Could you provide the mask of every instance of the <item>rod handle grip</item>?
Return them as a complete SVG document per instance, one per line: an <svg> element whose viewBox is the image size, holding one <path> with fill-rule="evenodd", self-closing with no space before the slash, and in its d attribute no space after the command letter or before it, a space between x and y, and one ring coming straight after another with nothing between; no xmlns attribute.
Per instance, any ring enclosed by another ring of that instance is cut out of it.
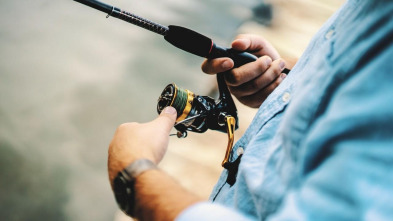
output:
<svg viewBox="0 0 393 221"><path fill-rule="evenodd" d="M211 59L223 57L227 57L231 58L234 62L234 67L236 68L241 66L247 63L257 60L256 56L247 52L243 52L235 50L231 48L223 48L214 44L208 57L207 58Z"/></svg>
<svg viewBox="0 0 393 221"><path fill-rule="evenodd" d="M250 53L246 52L238 51L234 49L230 48L223 48L214 44L213 45L211 51L207 57L207 58L211 59L223 57L227 57L231 58L234 62L234 68L240 67L241 66L247 63L252 62L258 59L256 56ZM286 68L281 72L287 74L291 71L290 70Z"/></svg>

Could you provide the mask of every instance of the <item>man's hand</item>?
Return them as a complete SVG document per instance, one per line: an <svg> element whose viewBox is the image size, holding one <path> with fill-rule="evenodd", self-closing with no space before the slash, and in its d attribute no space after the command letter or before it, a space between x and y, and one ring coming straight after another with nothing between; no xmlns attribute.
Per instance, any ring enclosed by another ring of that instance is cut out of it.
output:
<svg viewBox="0 0 393 221"><path fill-rule="evenodd" d="M144 158L158 164L162 159L166 152L168 145L170 132L175 123L176 117L176 110L172 107L167 107L161 113L159 117L152 121L144 124L132 123L127 123L119 126L109 147L108 156L108 171L111 185L113 189L113 181L119 172L135 160ZM134 186L135 194L135 204L136 209L135 213L137 220L174 220L184 210L188 207L201 201L201 199L183 188L173 179L162 170L149 170L136 177Z"/></svg>
<svg viewBox="0 0 393 221"><path fill-rule="evenodd" d="M279 54L271 44L261 37L253 35L240 35L232 43L232 48L239 51L247 51L259 57L256 61L244 65L238 68L233 69L225 76L227 84L231 93L242 103L250 107L258 108L267 97L282 81L287 76L282 71L285 67L285 61L281 59ZM212 74L220 73L230 70L234 65L233 61L229 58L206 59L202 65L202 69L205 73Z"/></svg>
<svg viewBox="0 0 393 221"><path fill-rule="evenodd" d="M168 145L170 132L175 123L176 117L176 110L172 107L167 107L162 112L159 117L152 121L144 124L132 123L127 123L120 125L116 131L108 151L108 171L111 184L118 173L135 160L143 158L148 159L157 164L161 161L166 152Z"/></svg>

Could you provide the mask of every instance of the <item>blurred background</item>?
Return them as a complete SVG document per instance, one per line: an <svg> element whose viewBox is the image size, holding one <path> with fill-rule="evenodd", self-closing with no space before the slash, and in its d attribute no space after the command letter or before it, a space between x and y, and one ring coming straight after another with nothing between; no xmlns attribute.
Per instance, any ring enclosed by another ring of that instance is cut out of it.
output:
<svg viewBox="0 0 393 221"><path fill-rule="evenodd" d="M105 18L105 14L71 0L60 0L10 1L0 0L0 204L0 220L75 220L128 220L117 209L108 181L106 168L107 148L117 126L122 123L131 121L146 122L155 119L157 98L166 85L173 82L198 94L217 97L215 77L203 74L199 68L203 59L179 50L170 45L160 36L114 18ZM277 0L268 2L259 0L160 0L125 0L121 1L107 0L105 2L164 25L178 25L190 28L211 37L221 46L228 46L233 38L240 32L260 34L273 42L283 56L294 57L300 56L311 36L326 19L344 0ZM207 199L219 175L228 135L217 132L208 132L204 134L190 134L186 139L171 138L169 151L160 166L191 191ZM256 111L238 103L240 128L235 135L238 139L247 127Z"/></svg>

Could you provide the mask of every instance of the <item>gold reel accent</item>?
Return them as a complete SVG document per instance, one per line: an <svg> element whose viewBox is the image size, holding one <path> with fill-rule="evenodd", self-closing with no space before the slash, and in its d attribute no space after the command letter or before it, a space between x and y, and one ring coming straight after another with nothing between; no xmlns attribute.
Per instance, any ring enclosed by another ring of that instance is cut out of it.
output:
<svg viewBox="0 0 393 221"><path fill-rule="evenodd" d="M178 117L176 121L178 122L186 119L190 112L192 107L194 97L195 97L194 93L186 89L185 91L187 92L187 102L185 107L182 113L182 115Z"/></svg>
<svg viewBox="0 0 393 221"><path fill-rule="evenodd" d="M230 155L233 147L234 139L234 135L236 120L234 117L230 116L226 116L225 118L225 122L227 127L228 141L227 147L224 159L221 165L224 167L225 164L229 162Z"/></svg>

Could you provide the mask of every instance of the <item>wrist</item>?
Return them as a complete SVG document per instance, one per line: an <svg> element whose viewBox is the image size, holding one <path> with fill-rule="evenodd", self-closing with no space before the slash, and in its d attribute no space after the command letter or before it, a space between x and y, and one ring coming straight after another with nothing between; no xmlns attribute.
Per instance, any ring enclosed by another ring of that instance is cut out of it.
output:
<svg viewBox="0 0 393 221"><path fill-rule="evenodd" d="M141 155L137 156L139 157L134 156L130 157L126 157L123 159L119 160L119 165L118 172L122 171L123 170L127 169L127 167L128 167L136 162L143 160L147 160L152 162L153 164L157 165L157 164L153 157L148 157Z"/></svg>
<svg viewBox="0 0 393 221"><path fill-rule="evenodd" d="M115 197L117 203L119 207L123 212L132 217L135 217L135 181L137 177L141 175L145 172L151 170L157 170L158 168L155 163L148 159L143 158L141 159L137 159L120 171L113 181L113 190Z"/></svg>
<svg viewBox="0 0 393 221"><path fill-rule="evenodd" d="M138 220L176 220L176 217L183 211L190 206L202 200L199 197L180 186L179 183L162 170L149 170L137 177L135 182L136 196L135 215Z"/></svg>
<svg viewBox="0 0 393 221"><path fill-rule="evenodd" d="M126 148L126 150L118 151L113 154L111 154L111 162L112 160L115 166L116 174L121 171L123 170L130 165L135 162L142 159L146 159L152 162L157 165L156 161L152 154L142 148L136 148L132 149L130 148Z"/></svg>

